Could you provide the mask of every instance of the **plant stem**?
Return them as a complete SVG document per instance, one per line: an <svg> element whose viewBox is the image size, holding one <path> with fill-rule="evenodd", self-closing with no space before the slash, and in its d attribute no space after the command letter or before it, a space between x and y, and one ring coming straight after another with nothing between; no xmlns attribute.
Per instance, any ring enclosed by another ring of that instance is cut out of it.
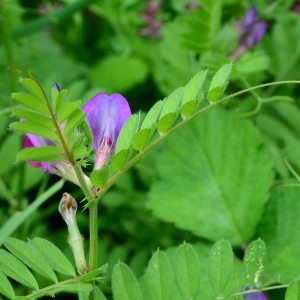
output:
<svg viewBox="0 0 300 300"><path fill-rule="evenodd" d="M90 216L89 220L90 224L90 229L89 227L90 233L90 249L89 262L88 271L92 271L92 270L96 269L97 265L98 249L98 201L93 201L90 206L89 208Z"/></svg>

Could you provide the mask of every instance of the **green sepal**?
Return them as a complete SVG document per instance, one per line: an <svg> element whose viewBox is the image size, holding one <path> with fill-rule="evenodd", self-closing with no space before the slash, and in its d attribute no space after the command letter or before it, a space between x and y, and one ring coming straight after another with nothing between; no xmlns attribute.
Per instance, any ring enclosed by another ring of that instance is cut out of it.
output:
<svg viewBox="0 0 300 300"><path fill-rule="evenodd" d="M95 270L89 272L83 275L78 278L78 282L87 282L95 279L98 278L97 276L106 272L108 267L108 264L105 264Z"/></svg>
<svg viewBox="0 0 300 300"><path fill-rule="evenodd" d="M57 114L58 109L61 107L62 103L65 98L67 94L67 90L65 89L61 90L60 92L55 88L53 87L51 90L51 101L53 109Z"/></svg>
<svg viewBox="0 0 300 300"><path fill-rule="evenodd" d="M15 122L10 124L10 129L32 134L50 139L54 141L59 141L59 138L55 132L52 128L44 127L37 123L29 121L24 121L20 122Z"/></svg>
<svg viewBox="0 0 300 300"><path fill-rule="evenodd" d="M208 269L209 277L211 285L215 292L219 295L224 291L227 285L233 271L234 265L234 260L232 248L230 244L227 240L221 240L223 241L216 242L212 248L209 255L208 262Z"/></svg>
<svg viewBox="0 0 300 300"><path fill-rule="evenodd" d="M115 300L143 300L140 287L138 282L135 276L128 266L125 264L121 262L119 262L114 266L112 276L112 285L113 295Z"/></svg>
<svg viewBox="0 0 300 300"><path fill-rule="evenodd" d="M33 95L29 93L25 93L21 92L22 93L12 93L12 98L18 102L19 102L27 106L28 107L40 112L50 117L51 115L49 109L46 104Z"/></svg>
<svg viewBox="0 0 300 300"><path fill-rule="evenodd" d="M161 111L160 117L157 126L157 128L160 133L164 133L168 131L174 123L178 117L179 113L180 106L184 92L184 87L179 87L181 88L176 89L165 101Z"/></svg>
<svg viewBox="0 0 300 300"><path fill-rule="evenodd" d="M154 133L157 127L157 122L163 105L163 101L161 100L157 102L154 105L147 114L141 125L140 130L135 136L133 142L133 147L137 150L142 151L146 146L150 139Z"/></svg>
<svg viewBox="0 0 300 300"><path fill-rule="evenodd" d="M98 188L104 188L104 187L109 179L110 175L110 169L109 165L106 164L102 166L103 167L99 170L95 170L91 173L90 178L91 181L93 185L94 186Z"/></svg>
<svg viewBox="0 0 300 300"><path fill-rule="evenodd" d="M35 249L25 242L14 238L10 237L5 240L4 244L6 248L27 265L32 269L43 276L53 281L53 282L57 282L57 278L53 270L47 261L40 252Z"/></svg>
<svg viewBox="0 0 300 300"><path fill-rule="evenodd" d="M15 297L14 289L13 288L6 276L0 271L0 293L7 297L11 299Z"/></svg>
<svg viewBox="0 0 300 300"><path fill-rule="evenodd" d="M299 300L300 298L300 280L294 280L296 281L292 281L286 291L285 297L284 300Z"/></svg>
<svg viewBox="0 0 300 300"><path fill-rule="evenodd" d="M57 113L57 117L59 124L61 124L72 114L80 107L81 101L77 101L73 102L69 102L63 103L63 104L59 106Z"/></svg>
<svg viewBox="0 0 300 300"><path fill-rule="evenodd" d="M44 162L63 161L67 159L66 157L61 154L62 150L57 147L53 146L44 146L40 147L33 147L24 149L19 152L17 156L17 160L20 161L25 161L30 160L28 161Z"/></svg>
<svg viewBox="0 0 300 300"><path fill-rule="evenodd" d="M123 126L120 133L116 144L116 148L114 157L113 157L111 165L114 170L118 171L122 169L129 159L131 155L132 151L131 150L133 139L139 127L140 118L140 114L135 114L137 115L132 115L126 122Z"/></svg>
<svg viewBox="0 0 300 300"><path fill-rule="evenodd" d="M38 250L45 257L52 268L59 273L71 276L76 276L76 273L72 264L62 252L59 248L58 248L52 243L47 240L40 238L37 237L27 243L31 246Z"/></svg>
<svg viewBox="0 0 300 300"><path fill-rule="evenodd" d="M170 263L165 253L161 251L156 251L153 255L150 261L145 274L146 281L151 299L162 300L170 300L172 299L174 279L174 275L171 268Z"/></svg>
<svg viewBox="0 0 300 300"><path fill-rule="evenodd" d="M2 271L8 276L19 282L24 285L30 288L37 289L38 289L38 285L35 279L32 274L24 264L13 255L10 253L2 249L0 249L0 270Z"/></svg>
<svg viewBox="0 0 300 300"><path fill-rule="evenodd" d="M213 78L208 91L207 98L211 103L216 102L221 96L227 87L228 81L227 81L231 72L232 68L232 63L223 66L219 69Z"/></svg>
<svg viewBox="0 0 300 300"><path fill-rule="evenodd" d="M191 245L187 244L183 244L177 248L175 255L174 262L174 271L178 287L183 299L196 299L199 290L200 284L200 266L199 259L194 249Z"/></svg>
<svg viewBox="0 0 300 300"><path fill-rule="evenodd" d="M34 80L30 78L19 78L19 81L23 87L29 91L31 93L37 97L40 101L45 102L46 102L46 98L45 94L44 94L42 89L38 83Z"/></svg>
<svg viewBox="0 0 300 300"><path fill-rule="evenodd" d="M185 89L182 100L181 107L181 113L184 117L188 117L193 114L202 98L203 97L202 90L207 74L207 70L205 71L201 71L196 74L189 82L185 87Z"/></svg>
<svg viewBox="0 0 300 300"><path fill-rule="evenodd" d="M258 240L253 242L249 245L247 249L243 260L243 264L245 275L247 282L247 286L251 287L249 288L254 288L259 282L265 270L267 261L267 252L265 244L262 240Z"/></svg>

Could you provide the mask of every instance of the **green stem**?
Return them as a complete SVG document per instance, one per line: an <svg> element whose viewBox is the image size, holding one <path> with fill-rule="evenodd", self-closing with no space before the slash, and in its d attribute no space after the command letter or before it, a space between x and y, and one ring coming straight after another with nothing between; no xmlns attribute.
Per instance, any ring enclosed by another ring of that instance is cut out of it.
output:
<svg viewBox="0 0 300 300"><path fill-rule="evenodd" d="M88 271L92 271L92 270L96 269L97 265L98 249L98 202L94 201L90 205L89 209L90 213L89 223L90 221L90 229L89 227L90 233L90 245L89 264Z"/></svg>

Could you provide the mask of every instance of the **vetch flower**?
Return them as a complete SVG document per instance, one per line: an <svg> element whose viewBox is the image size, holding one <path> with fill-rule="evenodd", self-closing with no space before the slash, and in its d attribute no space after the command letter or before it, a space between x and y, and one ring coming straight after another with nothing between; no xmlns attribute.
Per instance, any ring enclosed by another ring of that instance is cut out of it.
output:
<svg viewBox="0 0 300 300"><path fill-rule="evenodd" d="M241 20L237 21L236 24L238 30L241 35L239 41L237 48L233 52L229 58L233 60L239 57L239 56L250 48L256 45L262 38L268 26L267 22L258 20L257 11L255 7L256 6L252 6Z"/></svg>
<svg viewBox="0 0 300 300"><path fill-rule="evenodd" d="M243 295L244 299L247 300L267 300L267 298L264 294L263 292L253 292L255 293L247 294ZM245 289L245 291L247 291L251 289L247 286ZM258 287L254 287L254 290L258 289L256 288Z"/></svg>
<svg viewBox="0 0 300 300"><path fill-rule="evenodd" d="M124 124L131 115L131 111L127 100L121 95L116 93L109 96L104 93L99 93L92 98L91 98L85 106L83 110L87 115L87 120L91 128L93 135L93 141L92 146L96 151L95 165L94 168L96 170L100 169L104 164L108 162L112 154L114 153L117 139Z"/></svg>

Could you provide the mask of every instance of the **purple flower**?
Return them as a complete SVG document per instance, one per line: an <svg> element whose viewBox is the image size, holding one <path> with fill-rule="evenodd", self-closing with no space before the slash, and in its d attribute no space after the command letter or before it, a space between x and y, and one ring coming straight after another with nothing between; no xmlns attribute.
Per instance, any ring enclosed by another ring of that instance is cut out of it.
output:
<svg viewBox="0 0 300 300"><path fill-rule="evenodd" d="M127 101L121 94L113 94L110 96L104 93L99 93L89 100L83 109L86 114L87 112L87 120L91 128L93 135L93 141L92 146L96 151L96 156L94 169L100 169L109 160L110 156L114 153L117 139L124 124L131 115L131 111Z"/></svg>
<svg viewBox="0 0 300 300"><path fill-rule="evenodd" d="M247 300L267 300L267 298L264 294L263 292L253 292L255 293L247 294L243 295L244 299ZM245 289L245 291L252 290L247 286ZM257 290L257 287L254 287L254 290Z"/></svg>
<svg viewBox="0 0 300 300"><path fill-rule="evenodd" d="M237 47L229 57L233 60L239 57L239 56L250 48L256 45L262 38L268 26L268 23L264 21L259 21L257 15L257 11L255 7L256 6L252 6L241 20L237 21L236 24L238 30L241 35L240 36L239 42Z"/></svg>

